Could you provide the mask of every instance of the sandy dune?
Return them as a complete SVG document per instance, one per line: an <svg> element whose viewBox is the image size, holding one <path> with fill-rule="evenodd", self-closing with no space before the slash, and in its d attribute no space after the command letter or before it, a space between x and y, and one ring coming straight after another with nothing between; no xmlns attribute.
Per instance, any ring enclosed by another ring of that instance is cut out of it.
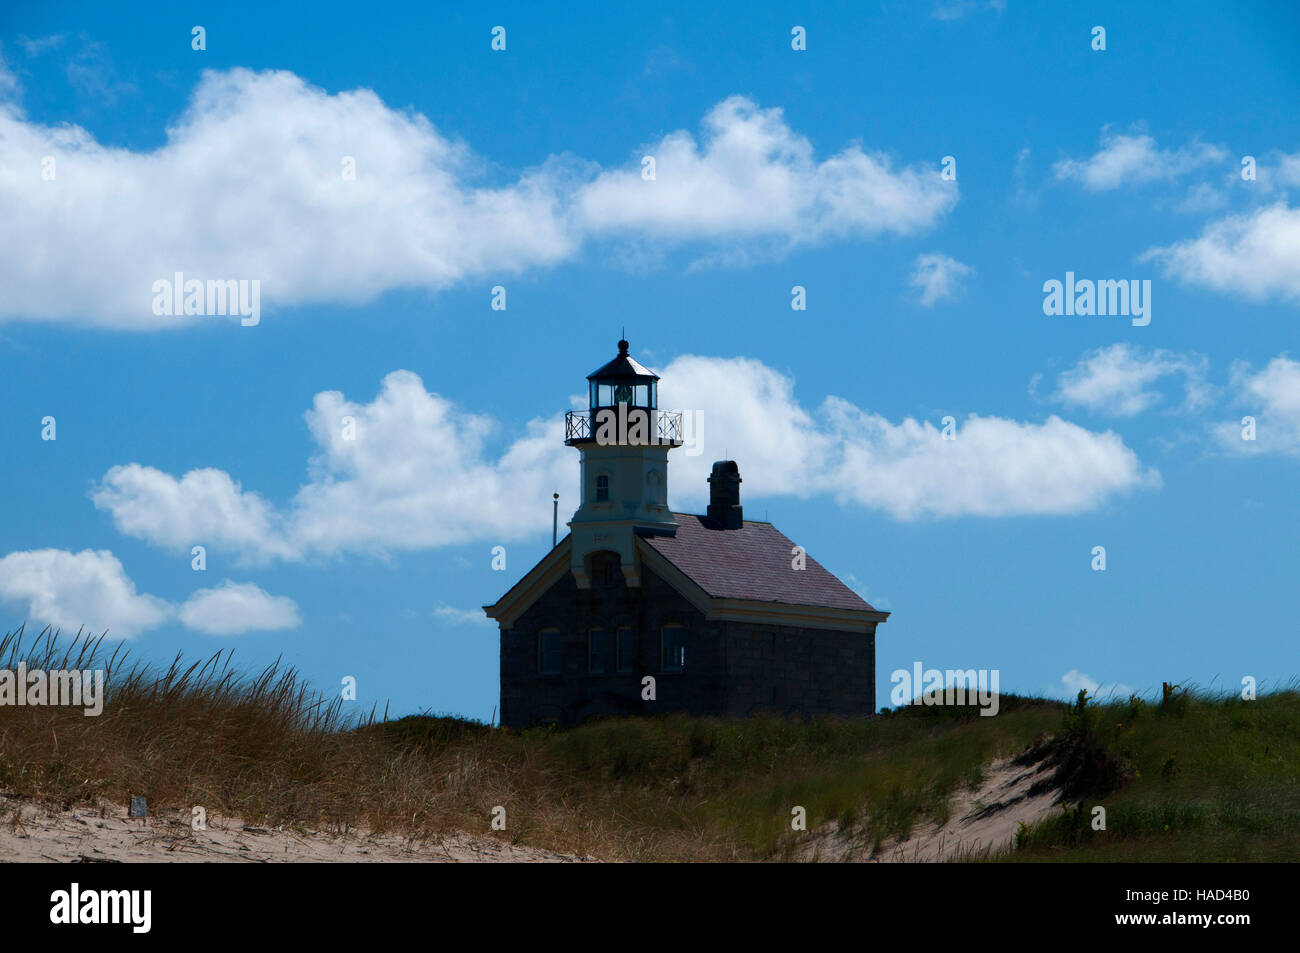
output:
<svg viewBox="0 0 1300 953"><path fill-rule="evenodd" d="M207 830L191 831L189 815L169 809L144 821L128 818L126 807L105 802L98 809L78 808L52 811L29 800L0 795L0 862L416 862L567 862L591 860L508 843L491 837L450 832L435 840L421 842L391 834L304 832L248 826L238 819L208 815Z"/></svg>
<svg viewBox="0 0 1300 953"><path fill-rule="evenodd" d="M1057 802L1059 793L1054 787L1030 796L1029 789L1037 782L1049 777L1052 769L1042 762L1027 766L1018 766L1008 757L994 762L985 769L983 780L976 789L961 789L953 795L948 822L942 825L931 823L918 826L907 839L888 841L874 854L858 831L843 832L835 824L818 831L814 839L801 853L801 859L828 862L840 861L875 862L940 862L960 857L971 858L1011 850L1019 823L1031 825L1062 809Z"/></svg>

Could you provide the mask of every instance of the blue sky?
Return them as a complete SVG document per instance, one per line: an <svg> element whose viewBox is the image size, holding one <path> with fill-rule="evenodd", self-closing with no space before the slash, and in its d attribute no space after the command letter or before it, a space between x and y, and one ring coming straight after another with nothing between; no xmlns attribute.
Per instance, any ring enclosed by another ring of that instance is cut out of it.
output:
<svg viewBox="0 0 1300 953"><path fill-rule="evenodd" d="M454 712L487 719L497 704L497 632L480 614L549 548L551 491L574 510L578 458L555 428L625 328L636 357L663 374L663 403L704 414L699 456L674 452L668 495L678 509L702 510L708 462L729 455L740 463L747 516L769 519L869 599L895 613L878 635L879 697L898 667L999 668L1002 690L1064 695L1091 683L1149 692L1164 679L1235 688L1247 674L1268 685L1293 679L1300 459L1300 62L1300 14L1289 3L1035 4L1010 1L794 5L662 3L628 12L593 4L507 4L464 12L322 3L269 13L262 5L49 4L0 14L0 474L0 606L7 621L106 627L146 661L230 649L250 669L282 656L327 692L355 676L359 709ZM154 280L187 277L260 282L260 320L154 313ZM1150 281L1150 318L1044 314L1045 281L1077 279ZM507 547L507 571L490 569L494 545ZM191 546L206 547L206 571L191 568ZM506 50L491 50L492 27L505 26ZM807 310L791 309L793 287L806 288ZM493 287L506 288L506 310L491 309Z"/></svg>

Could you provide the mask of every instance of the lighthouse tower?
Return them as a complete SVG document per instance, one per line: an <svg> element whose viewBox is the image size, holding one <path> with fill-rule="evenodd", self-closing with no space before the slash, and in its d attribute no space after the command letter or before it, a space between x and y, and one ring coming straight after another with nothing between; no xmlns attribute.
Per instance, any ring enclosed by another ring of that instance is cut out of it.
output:
<svg viewBox="0 0 1300 953"><path fill-rule="evenodd" d="M592 555L599 552L617 554L624 579L629 586L639 586L641 576L635 541L638 536L676 535L677 525L667 503L667 467L669 450L682 445L682 414L659 412L657 405L657 376L628 355L629 342L620 339L616 358L589 375L589 410L566 413L566 444L580 450L581 503L568 524L571 531L571 570L579 588L591 587Z"/></svg>

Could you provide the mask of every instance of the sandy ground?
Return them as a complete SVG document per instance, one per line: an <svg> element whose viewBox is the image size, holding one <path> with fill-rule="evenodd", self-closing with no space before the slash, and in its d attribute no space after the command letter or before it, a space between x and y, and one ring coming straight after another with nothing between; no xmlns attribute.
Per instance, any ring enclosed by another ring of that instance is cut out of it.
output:
<svg viewBox="0 0 1300 953"><path fill-rule="evenodd" d="M271 829L249 825L236 818L209 815L206 830L192 831L188 813L167 809L143 821L129 818L125 806L104 802L96 808L51 809L32 801L0 793L0 862L574 862L595 860L517 845L485 835L450 832L435 840L417 841L400 835ZM992 762L978 787L954 793L947 823L919 825L907 840L886 842L875 854L862 830L843 831L833 824L816 831L799 854L799 860L829 862L935 862L986 855L1011 849L1019 823L1032 824L1061 809L1054 789L1030 797L1029 788L1050 770L1045 765L1015 766L1009 758Z"/></svg>
<svg viewBox="0 0 1300 953"><path fill-rule="evenodd" d="M1011 850L1019 823L1031 825L1062 809L1057 802L1058 792L1053 788L1030 797L1029 788L1052 770L1045 765L1017 766L1008 758L993 762L985 771L983 780L976 789L964 789L954 794L950 807L949 821L940 826L932 822L917 827L907 839L887 842L874 855L860 831L843 832L835 824L821 830L800 856L803 860L874 862L938 862L961 858L973 858Z"/></svg>
<svg viewBox="0 0 1300 953"><path fill-rule="evenodd" d="M171 809L144 821L128 818L125 806L103 802L98 810L83 807L53 811L29 801L0 794L0 862L237 862L572 862L592 859L560 854L466 833L449 833L436 840L421 842L395 835L342 834L269 829L246 825L237 819L208 815L206 831L191 831L189 815Z"/></svg>

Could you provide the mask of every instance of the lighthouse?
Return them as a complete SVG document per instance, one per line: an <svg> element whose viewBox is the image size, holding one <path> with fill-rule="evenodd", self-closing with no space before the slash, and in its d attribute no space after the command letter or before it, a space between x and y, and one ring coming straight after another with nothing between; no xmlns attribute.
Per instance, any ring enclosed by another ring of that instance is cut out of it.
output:
<svg viewBox="0 0 1300 953"><path fill-rule="evenodd" d="M875 630L890 614L876 609L770 523L744 518L740 467L735 460L716 460L707 479L708 503L704 513L675 511L669 507L668 464L672 451L683 445L683 414L658 408L658 376L631 357L627 340L618 341L618 355L588 376L588 408L566 413L565 443L578 451L582 495L564 536L506 593L483 610L500 628L500 724L522 728L541 723L571 725L593 717L681 713L737 717L763 712L801 715L870 716L875 709Z"/></svg>
<svg viewBox="0 0 1300 953"><path fill-rule="evenodd" d="M572 536L570 567L579 589L591 588L590 556L597 552L613 552L619 556L619 570L628 586L640 587L640 574L635 554L635 541L638 536L675 535L678 525L668 506L668 458L671 451L682 444L682 413L660 411L657 404L659 377L630 356L628 340L618 341L618 355L588 376L589 405L587 411L570 411L566 416L566 444L579 451L581 500L568 525Z"/></svg>

